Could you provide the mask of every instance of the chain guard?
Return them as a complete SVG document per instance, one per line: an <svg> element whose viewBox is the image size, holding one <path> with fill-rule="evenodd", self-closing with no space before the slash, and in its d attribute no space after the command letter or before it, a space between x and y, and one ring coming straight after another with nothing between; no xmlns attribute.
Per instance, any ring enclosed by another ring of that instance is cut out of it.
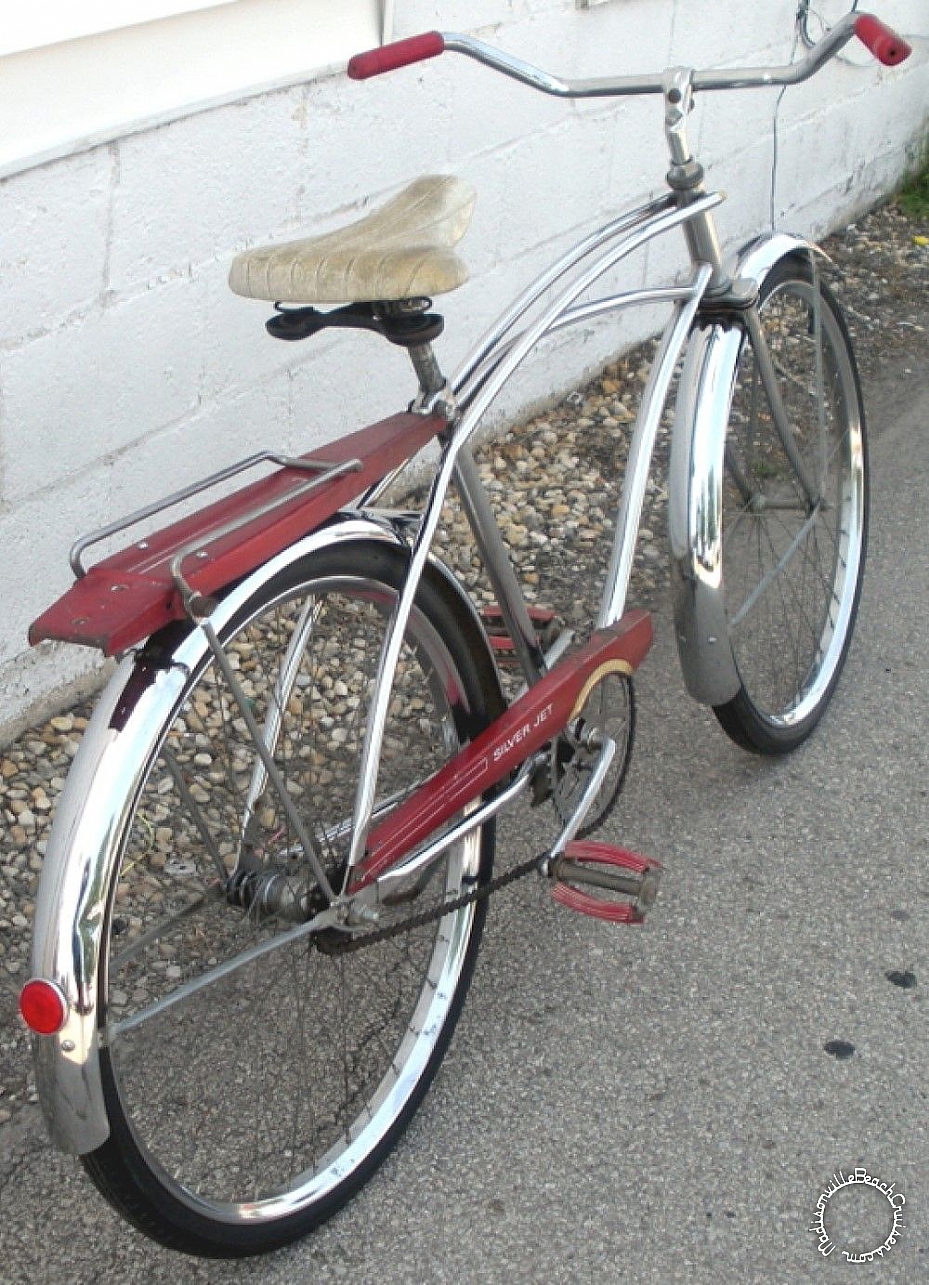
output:
<svg viewBox="0 0 929 1285"><path fill-rule="evenodd" d="M621 791L631 758L635 724L635 705L632 679L625 674L609 672L592 688L578 716L554 744L550 769L552 798L564 821L572 815L571 799L584 791L597 755L596 749L584 748L587 740L595 730L605 731L616 742L617 751L603 787L596 797L578 837L586 836L599 826L612 810ZM484 884L427 911L412 914L384 927L356 932L328 929L313 936L313 944L323 955L342 955L352 953L396 937L417 927L424 926L479 900L483 900L517 880L541 869L543 854L525 861Z"/></svg>

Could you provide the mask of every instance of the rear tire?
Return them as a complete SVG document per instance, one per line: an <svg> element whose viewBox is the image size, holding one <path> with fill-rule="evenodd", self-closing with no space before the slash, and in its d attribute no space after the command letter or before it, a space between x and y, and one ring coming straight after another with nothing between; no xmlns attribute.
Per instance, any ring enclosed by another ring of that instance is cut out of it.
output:
<svg viewBox="0 0 929 1285"><path fill-rule="evenodd" d="M791 430L787 450L776 427L751 341L746 332L736 369L726 436L722 523L722 571L730 641L741 685L734 699L713 708L726 733L745 749L777 755L797 747L815 728L830 701L846 657L856 618L865 559L868 510L868 455L860 381L847 329L834 296L819 280L806 255L790 255L775 266L762 285L758 309ZM810 499L795 465L799 459L815 494Z"/></svg>
<svg viewBox="0 0 929 1285"><path fill-rule="evenodd" d="M208 653L150 746L150 761L120 837L121 852L108 895L100 965L100 1065L111 1136L83 1162L105 1197L144 1233L173 1248L204 1256L233 1257L273 1250L307 1233L341 1207L385 1160L419 1105L445 1053L471 980L486 912L483 899L354 953L327 955L306 936L259 955L249 951L293 930L302 915L259 910L261 889L279 906L303 898L320 905L305 859L249 739L229 688ZM384 627L406 575L407 556L390 544L341 544L309 556L257 590L220 636L334 886L341 887L361 743ZM443 577L428 571L413 607L388 718L377 798L385 812L496 716L500 694L478 630ZM490 878L495 834L488 823L445 854L401 905L384 908L379 928L437 906ZM253 890L235 905L223 880L246 850Z"/></svg>

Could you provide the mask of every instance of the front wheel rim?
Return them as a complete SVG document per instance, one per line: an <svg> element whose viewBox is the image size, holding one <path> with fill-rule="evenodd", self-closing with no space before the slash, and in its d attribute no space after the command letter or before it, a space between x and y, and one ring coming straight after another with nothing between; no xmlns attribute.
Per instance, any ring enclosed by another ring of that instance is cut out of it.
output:
<svg viewBox="0 0 929 1285"><path fill-rule="evenodd" d="M865 450L860 395L844 332L824 295L820 307L824 340L832 368L834 412L842 421L839 438L827 458L835 466L834 489L812 506L798 493L792 530L783 514L790 504L768 505L746 500L744 476L738 480L742 491L733 507L736 490L728 454L723 517L723 569L733 654L744 692L758 717L772 729L793 732L817 717L829 696L843 662L855 614L862 568L867 506ZM813 285L806 280L791 278L774 288L762 304L762 316L771 326L771 313L792 306L813 312ZM822 601L795 630L778 622L770 602L776 602L783 617L804 614L804 593L811 601L817 592ZM785 670L791 665L789 679L763 671L780 640ZM746 399L740 364L733 393L732 424L739 414L739 398ZM797 377L789 381L784 401L797 403ZM784 526L783 548L770 533L775 520ZM748 468L744 448L734 466L743 476ZM796 639L806 632L806 655ZM758 613L753 628L745 624L754 610ZM752 365L747 340L742 355ZM774 570L784 557L788 550L781 574ZM738 569L747 567L754 557L752 573ZM749 398L758 398L757 381ZM767 624L761 606L769 609ZM740 448L727 443L727 452Z"/></svg>

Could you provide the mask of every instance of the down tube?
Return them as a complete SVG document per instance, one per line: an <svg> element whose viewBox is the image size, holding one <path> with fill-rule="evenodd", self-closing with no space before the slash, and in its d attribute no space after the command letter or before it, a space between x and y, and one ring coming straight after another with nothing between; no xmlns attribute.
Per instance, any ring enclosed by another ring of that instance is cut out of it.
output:
<svg viewBox="0 0 929 1285"><path fill-rule="evenodd" d="M631 574L638 528L656 436L676 364L692 327L695 316L714 269L705 263L698 271L690 301L676 306L675 315L667 324L651 367L638 412L625 471L610 563L605 582L598 626L603 628L618 620L623 613Z"/></svg>

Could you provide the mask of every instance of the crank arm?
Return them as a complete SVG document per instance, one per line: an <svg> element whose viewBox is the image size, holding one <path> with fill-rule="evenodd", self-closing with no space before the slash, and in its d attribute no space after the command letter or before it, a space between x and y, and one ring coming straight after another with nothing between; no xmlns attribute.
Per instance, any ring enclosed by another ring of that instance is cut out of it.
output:
<svg viewBox="0 0 929 1285"><path fill-rule="evenodd" d="M572 815L566 823L551 852L552 859L560 857L583 824L613 760L617 750L616 742L607 736L602 736L597 760L585 789Z"/></svg>

